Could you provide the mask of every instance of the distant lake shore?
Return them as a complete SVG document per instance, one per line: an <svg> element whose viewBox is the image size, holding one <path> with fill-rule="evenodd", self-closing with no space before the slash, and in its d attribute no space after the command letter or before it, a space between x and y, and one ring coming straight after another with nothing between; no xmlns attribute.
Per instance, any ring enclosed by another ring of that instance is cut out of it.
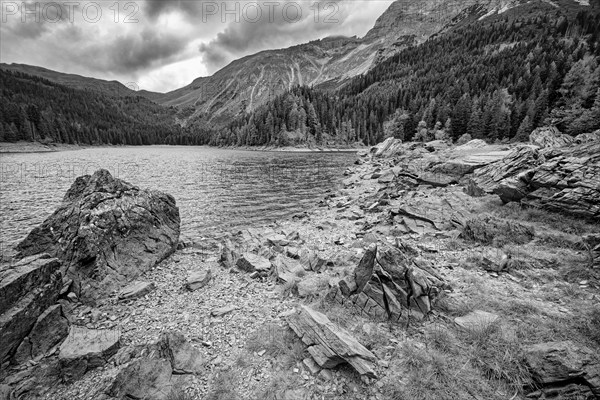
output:
<svg viewBox="0 0 600 400"><path fill-rule="evenodd" d="M0 154L5 153L38 153L64 151L79 150L91 148L109 148L140 147L136 146L109 145L105 144L101 145L86 145L58 143L50 143L46 144L38 142L30 142L22 141L13 143L9 142L0 142ZM367 148L363 146L335 148L337 147L294 147L288 146L284 147L268 146L228 146L222 147L200 146L186 146L184 147L217 148L237 150L259 151L280 152L344 152L352 153ZM158 146L168 146L166 145L155 145Z"/></svg>

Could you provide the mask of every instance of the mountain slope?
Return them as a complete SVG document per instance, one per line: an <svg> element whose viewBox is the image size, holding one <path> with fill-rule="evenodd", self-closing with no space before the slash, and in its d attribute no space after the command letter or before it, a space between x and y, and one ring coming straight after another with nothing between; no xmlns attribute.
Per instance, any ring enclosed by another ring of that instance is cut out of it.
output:
<svg viewBox="0 0 600 400"><path fill-rule="evenodd" d="M71 88L83 90L90 90L105 94L112 96L140 96L145 97L151 100L155 100L163 94L147 91L138 91L134 84L124 85L117 81L108 81L90 77L86 77L74 74L67 74L32 65L14 63L10 64L0 63L0 70L10 71L23 73L28 75L40 77L52 82Z"/></svg>
<svg viewBox="0 0 600 400"><path fill-rule="evenodd" d="M421 0L396 0L377 21L372 29L362 38L331 37L284 49L265 51L236 60L211 76L196 79L190 85L168 93L157 99L160 103L189 109L188 113L194 117L217 124L230 121L231 117L254 109L276 95L296 85L317 85L325 83L331 87L338 87L350 78L363 74L382 61L410 46L420 44L436 33L470 17L478 17L507 10L521 3L521 0Z"/></svg>
<svg viewBox="0 0 600 400"><path fill-rule="evenodd" d="M534 128L547 124L555 124L563 132L574 135L600 129L600 4L584 6L571 0L545 1L533 0L515 8L513 12L463 19L421 45L408 48L374 67L367 73L349 80L341 90L334 91L308 87L296 87L237 119L227 129L210 138L205 138L206 143L221 145L307 144L324 145L361 142L368 145L379 142L389 134L404 139L431 140L435 138L457 138L467 133L472 137L490 140L516 140L526 137Z"/></svg>
<svg viewBox="0 0 600 400"><path fill-rule="evenodd" d="M66 86L37 76L27 75L22 72L0 69L0 141L14 142L18 140L52 142L94 144L151 144L178 143L184 134L182 129L176 122L176 110L161 106L139 96L127 96L115 97L97 90L81 89Z"/></svg>

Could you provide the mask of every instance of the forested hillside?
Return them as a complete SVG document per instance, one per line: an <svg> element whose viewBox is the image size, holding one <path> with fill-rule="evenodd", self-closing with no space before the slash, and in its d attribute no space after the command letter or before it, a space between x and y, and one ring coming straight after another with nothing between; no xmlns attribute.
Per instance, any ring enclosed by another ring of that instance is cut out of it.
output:
<svg viewBox="0 0 600 400"><path fill-rule="evenodd" d="M148 144L175 143L180 140L182 129L175 122L176 109L160 106L142 97L115 97L88 90L74 89L40 78L16 72L0 70L0 141L14 142L19 140L34 141L91 144L128 144L135 145Z"/></svg>
<svg viewBox="0 0 600 400"><path fill-rule="evenodd" d="M572 8L559 8L540 2L516 8L514 12L499 15L457 27L419 46L409 48L379 65L365 75L355 78L339 91L335 92L306 87L297 87L234 122L215 136L203 138L205 142L217 145L232 144L243 145L319 143L329 142L374 144L391 135L407 140L416 138L424 140L449 136L456 139L467 132L471 137L492 140L524 139L535 127L553 122L562 131L573 135L600 128L599 56L600 18L597 7L575 12Z"/></svg>

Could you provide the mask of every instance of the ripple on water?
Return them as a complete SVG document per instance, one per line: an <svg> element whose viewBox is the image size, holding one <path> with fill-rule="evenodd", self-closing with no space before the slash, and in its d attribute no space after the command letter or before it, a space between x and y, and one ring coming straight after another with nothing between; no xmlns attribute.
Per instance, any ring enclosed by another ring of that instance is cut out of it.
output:
<svg viewBox="0 0 600 400"><path fill-rule="evenodd" d="M350 153L296 153L260 152L192 147L149 146L144 147L97 148L51 153L7 154L0 157L0 242L12 244L24 237L34 226L42 222L59 204L66 191L77 176L91 173L100 168L108 169L113 175L141 187L164 191L174 196L180 209L183 235L217 237L228 231L284 218L315 205L325 192L341 182L343 172L356 157Z"/></svg>

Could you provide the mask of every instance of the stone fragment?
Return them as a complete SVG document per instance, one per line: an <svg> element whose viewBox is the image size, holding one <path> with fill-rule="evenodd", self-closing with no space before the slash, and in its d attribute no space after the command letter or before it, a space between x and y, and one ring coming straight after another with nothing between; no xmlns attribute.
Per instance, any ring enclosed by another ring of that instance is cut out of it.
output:
<svg viewBox="0 0 600 400"><path fill-rule="evenodd" d="M151 292L155 288L154 284L150 282L138 281L134 281L121 290L118 296L119 300L129 300L141 297Z"/></svg>
<svg viewBox="0 0 600 400"><path fill-rule="evenodd" d="M239 308L233 305L229 305L227 306L215 309L211 311L211 316L215 317L219 317L238 309Z"/></svg>
<svg viewBox="0 0 600 400"><path fill-rule="evenodd" d="M270 261L264 257L251 253L243 253L237 261L236 266L240 269L247 272L264 271L269 271L271 267Z"/></svg>
<svg viewBox="0 0 600 400"><path fill-rule="evenodd" d="M192 272L188 276L186 280L186 284L185 285L188 290L193 291L200 289L204 287L209 283L212 278L212 272L210 268L202 268L201 270Z"/></svg>

